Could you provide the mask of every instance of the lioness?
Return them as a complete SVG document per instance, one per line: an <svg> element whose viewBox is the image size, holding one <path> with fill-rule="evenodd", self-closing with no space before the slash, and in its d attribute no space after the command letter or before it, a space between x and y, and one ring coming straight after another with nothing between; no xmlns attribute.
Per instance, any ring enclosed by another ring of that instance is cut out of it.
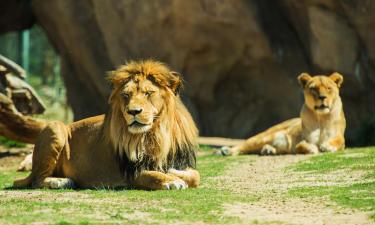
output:
<svg viewBox="0 0 375 225"><path fill-rule="evenodd" d="M308 73L303 73L297 78L304 91L304 96L305 102L301 109L300 118L291 119L272 127L267 130L248 139L243 143L235 146L231 148L225 147L220 150L218 154L226 155L249 154L280 154L301 153L305 154L309 153L328 152L333 152L345 148L344 130L345 132L346 123L341 99L339 95L339 89L343 82L343 77L338 73L334 73L329 76L320 75L312 77Z"/></svg>
<svg viewBox="0 0 375 225"><path fill-rule="evenodd" d="M109 80L114 88L109 98L110 109L107 114L85 119L68 125L58 122L51 122L41 133L34 148L32 172L28 177L14 182L14 187L49 188L135 188L155 190L160 189L183 189L189 187L197 187L200 179L199 174L194 168L196 163L195 150L197 146L196 141L198 132L191 116L181 101L178 94L182 81L178 73L170 71L162 62L150 61L131 62L110 73Z"/></svg>

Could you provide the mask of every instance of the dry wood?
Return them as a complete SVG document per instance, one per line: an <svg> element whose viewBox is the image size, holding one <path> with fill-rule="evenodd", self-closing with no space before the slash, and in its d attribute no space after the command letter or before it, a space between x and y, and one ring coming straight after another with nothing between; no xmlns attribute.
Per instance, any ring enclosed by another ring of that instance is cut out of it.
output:
<svg viewBox="0 0 375 225"><path fill-rule="evenodd" d="M199 137L198 139L198 143L201 145L218 146L233 146L241 143L245 141L246 140L240 139L234 139L218 137Z"/></svg>
<svg viewBox="0 0 375 225"><path fill-rule="evenodd" d="M1 93L0 94L0 135L4 136L10 139L27 143L35 143L36 139L38 135L45 126L46 122L42 120L35 119L31 117L27 116L23 116L22 114L17 111L12 101L8 97Z"/></svg>

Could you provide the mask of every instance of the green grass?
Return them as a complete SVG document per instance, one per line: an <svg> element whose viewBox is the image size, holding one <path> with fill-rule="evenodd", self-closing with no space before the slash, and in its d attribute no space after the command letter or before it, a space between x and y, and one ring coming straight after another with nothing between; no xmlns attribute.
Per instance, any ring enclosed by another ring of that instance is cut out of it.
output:
<svg viewBox="0 0 375 225"><path fill-rule="evenodd" d="M297 197L306 198L310 196L326 196L340 205L347 207L354 208L371 213L370 217L375 220L375 168L375 148L359 148L347 150L339 153L329 153L316 156L311 158L307 161L296 164L288 169L294 172L299 171L317 175L342 170L350 173L350 171L362 171L364 174L360 181L349 185L328 185L300 187L289 190L289 195Z"/></svg>
<svg viewBox="0 0 375 225"><path fill-rule="evenodd" d="M198 157L198 167L201 174L201 187L194 189L167 191L115 190L102 189L96 190L17 190L7 189L15 178L25 177L27 173L14 172L16 165L11 168L0 167L0 224L28 224L41 222L51 224L171 224L175 223L186 224L202 223L207 224L234 224L242 222L239 218L224 213L224 206L238 203L253 204L260 199L259 193L247 194L238 194L232 193L224 178L219 178L227 171L255 159L261 159L254 156L223 157L207 154L209 147L202 147L204 153ZM358 209L369 213L375 221L375 184L374 180L375 148L349 149L344 152L332 154L331 153L314 156L305 161L290 166L285 172L287 176L291 173L306 173L324 183L325 178L321 175L343 171L353 175L360 171L364 179L351 183L341 183L340 179L330 185L318 185L313 181L303 182L303 186L289 190L284 198L296 198L327 197L338 204L347 207ZM265 220L251 223L268 224ZM331 204L328 200L327 204Z"/></svg>
<svg viewBox="0 0 375 225"><path fill-rule="evenodd" d="M215 177L242 160L236 157L230 158L208 155L198 157L198 164L201 175L201 188L171 191L109 190L83 190L79 191L71 190L14 190L8 189L0 192L0 224L29 224L35 222L45 222L59 224L94 224L103 223L150 224L182 222L184 224L189 224L197 222L211 224L235 223L239 219L231 216L223 216L223 203L248 202L255 201L252 197L245 197L230 192L216 182ZM10 187L14 177L23 177L27 174L10 171L0 171L0 189Z"/></svg>

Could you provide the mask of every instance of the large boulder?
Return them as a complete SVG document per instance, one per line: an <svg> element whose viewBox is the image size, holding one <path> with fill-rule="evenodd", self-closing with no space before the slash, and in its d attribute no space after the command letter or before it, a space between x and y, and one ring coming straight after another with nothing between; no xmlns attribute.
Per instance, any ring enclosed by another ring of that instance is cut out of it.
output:
<svg viewBox="0 0 375 225"><path fill-rule="evenodd" d="M263 29L256 2L246 1L156 1L81 1L33 0L33 8L37 19L46 31L63 58L63 70L68 89L68 95L77 119L105 111L105 101L108 94L108 86L104 80L105 72L128 60L146 59L150 57L166 62L174 69L182 73L186 81L185 98L200 126L202 135L245 137L283 119L297 115L301 102L301 98L295 78L306 66L302 51L292 42L297 38L289 29L285 35L286 41L290 40L290 49L280 46L271 46L267 34ZM292 54L302 56L294 60ZM286 68L285 62L292 62ZM281 20L280 24L286 28ZM274 96L286 96L280 98Z"/></svg>
<svg viewBox="0 0 375 225"><path fill-rule="evenodd" d="M202 135L237 137L247 137L278 122L298 115L303 99L296 78L301 72L328 74L334 71L343 72L345 79L342 94L349 127L347 135L350 144L369 144L373 135L369 131L375 130L375 92L374 88L375 80L374 70L375 50L375 1L347 0L234 0L154 0L150 1L128 0L63 0L32 0L32 10L38 23L42 26L62 57L62 71L68 90L68 98L77 119L104 112L110 88L105 80L106 71L111 70L128 60L152 58L166 62L174 69L184 75L186 86L183 97L199 125Z"/></svg>

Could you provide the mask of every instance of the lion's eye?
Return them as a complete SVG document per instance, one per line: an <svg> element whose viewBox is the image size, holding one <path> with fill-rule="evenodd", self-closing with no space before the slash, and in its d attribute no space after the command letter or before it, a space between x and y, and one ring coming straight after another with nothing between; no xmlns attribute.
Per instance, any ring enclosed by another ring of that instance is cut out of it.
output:
<svg viewBox="0 0 375 225"><path fill-rule="evenodd" d="M151 91L147 91L146 93L145 91L145 96L150 96L155 92Z"/></svg>
<svg viewBox="0 0 375 225"><path fill-rule="evenodd" d="M122 93L121 96L125 99L129 99L130 95L126 93Z"/></svg>

